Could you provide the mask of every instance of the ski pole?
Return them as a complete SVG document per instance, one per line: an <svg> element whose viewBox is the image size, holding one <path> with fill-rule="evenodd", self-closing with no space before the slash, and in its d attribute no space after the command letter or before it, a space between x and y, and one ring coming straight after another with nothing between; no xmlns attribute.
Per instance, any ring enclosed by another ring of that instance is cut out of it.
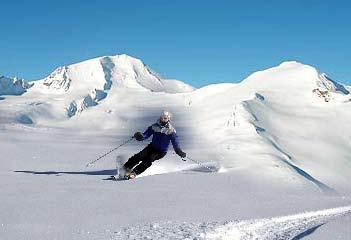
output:
<svg viewBox="0 0 351 240"><path fill-rule="evenodd" d="M214 172L214 170L205 165L200 162L193 159L187 156L185 158L190 160L196 163L202 167L206 168L207 169L211 172Z"/></svg>
<svg viewBox="0 0 351 240"><path fill-rule="evenodd" d="M118 146L114 148L108 152L94 160L90 162L85 166L88 167L95 163L106 156L119 148L128 143L134 139L134 137L131 137L131 138L127 140Z"/></svg>

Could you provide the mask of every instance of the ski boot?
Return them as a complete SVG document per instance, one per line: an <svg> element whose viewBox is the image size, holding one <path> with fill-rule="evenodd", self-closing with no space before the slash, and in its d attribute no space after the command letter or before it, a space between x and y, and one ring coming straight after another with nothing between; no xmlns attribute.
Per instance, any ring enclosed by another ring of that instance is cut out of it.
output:
<svg viewBox="0 0 351 240"><path fill-rule="evenodd" d="M137 174L132 170L128 171L125 175L125 179L128 180L136 178Z"/></svg>

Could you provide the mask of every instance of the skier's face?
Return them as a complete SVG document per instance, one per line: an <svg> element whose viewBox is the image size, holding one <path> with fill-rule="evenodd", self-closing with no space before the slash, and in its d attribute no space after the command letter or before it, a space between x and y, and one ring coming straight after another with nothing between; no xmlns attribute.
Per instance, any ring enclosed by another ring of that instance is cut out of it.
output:
<svg viewBox="0 0 351 240"><path fill-rule="evenodd" d="M163 126L164 125L169 121L169 117L165 116L161 116L160 118L160 122Z"/></svg>

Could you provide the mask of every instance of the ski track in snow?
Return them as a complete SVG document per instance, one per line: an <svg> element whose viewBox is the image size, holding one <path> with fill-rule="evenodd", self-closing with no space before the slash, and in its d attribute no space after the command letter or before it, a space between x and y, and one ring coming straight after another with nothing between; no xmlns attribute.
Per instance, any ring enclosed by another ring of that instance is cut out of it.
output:
<svg viewBox="0 0 351 240"><path fill-rule="evenodd" d="M351 213L351 206L336 208L285 216L280 217L240 221L218 222L192 223L183 222L183 223L167 221L168 222L151 223L143 225L127 227L110 237L115 240L126 239L181 239L194 240L207 239L214 240L218 239L245 240L299 240L312 233L325 224L337 218Z"/></svg>

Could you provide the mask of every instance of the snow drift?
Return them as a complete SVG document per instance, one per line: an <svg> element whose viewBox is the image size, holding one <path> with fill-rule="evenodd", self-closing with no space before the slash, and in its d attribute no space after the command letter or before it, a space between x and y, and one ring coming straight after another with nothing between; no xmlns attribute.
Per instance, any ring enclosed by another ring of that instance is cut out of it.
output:
<svg viewBox="0 0 351 240"><path fill-rule="evenodd" d="M327 223L345 215L350 214L351 207L339 207L341 208L328 209L312 212L303 213L289 216L277 217L269 219L260 219L241 221L217 222L190 223L186 222L181 223L173 222L162 222L150 223L140 226L127 227L114 234L112 238L117 240L126 239L180 239L191 239L216 240L220 239L235 240L274 240L289 239L296 240L301 239L309 235Z"/></svg>

